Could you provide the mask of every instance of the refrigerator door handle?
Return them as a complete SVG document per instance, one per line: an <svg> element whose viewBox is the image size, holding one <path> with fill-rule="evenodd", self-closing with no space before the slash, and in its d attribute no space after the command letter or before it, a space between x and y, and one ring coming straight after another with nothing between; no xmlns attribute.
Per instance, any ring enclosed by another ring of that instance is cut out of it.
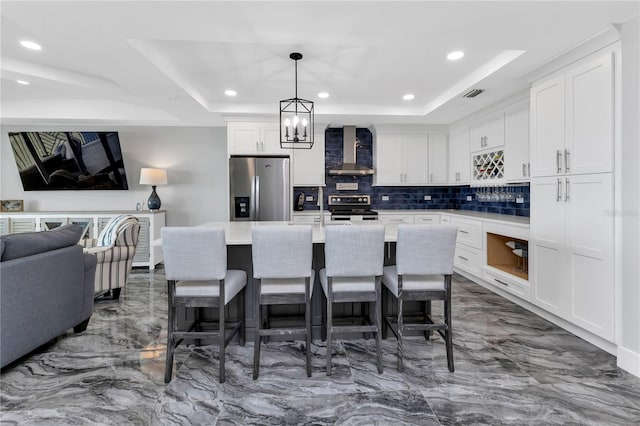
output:
<svg viewBox="0 0 640 426"><path fill-rule="evenodd" d="M254 212L255 214L253 219L257 221L260 220L260 202L259 198L260 192L260 180L258 175L257 174L254 178Z"/></svg>

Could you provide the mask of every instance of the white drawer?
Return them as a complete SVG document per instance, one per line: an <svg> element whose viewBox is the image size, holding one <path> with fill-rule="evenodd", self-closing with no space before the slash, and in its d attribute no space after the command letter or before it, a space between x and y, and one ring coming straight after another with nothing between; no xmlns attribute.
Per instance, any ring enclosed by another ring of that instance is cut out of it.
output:
<svg viewBox="0 0 640 426"><path fill-rule="evenodd" d="M511 277L507 274L496 270L490 267L485 267L483 273L484 280L495 286L511 293L525 300L530 301L530 286L527 282L516 277Z"/></svg>
<svg viewBox="0 0 640 426"><path fill-rule="evenodd" d="M294 223L309 224L314 224L320 223L321 218L320 214L316 215L294 215L296 214L292 215L292 219Z"/></svg>
<svg viewBox="0 0 640 426"><path fill-rule="evenodd" d="M440 219L438 214L417 214L414 216L415 224L436 224L440 223Z"/></svg>
<svg viewBox="0 0 640 426"><path fill-rule="evenodd" d="M410 214L381 214L379 213L378 217L378 221L383 224L414 224L414 215Z"/></svg>
<svg viewBox="0 0 640 426"><path fill-rule="evenodd" d="M456 246L454 262L454 266L472 274L478 277L482 277L482 266L481 251L458 243Z"/></svg>
<svg viewBox="0 0 640 426"><path fill-rule="evenodd" d="M457 243L461 243L478 249L482 249L482 222L457 218L458 217L454 217L450 220L452 224L457 225L458 228Z"/></svg>
<svg viewBox="0 0 640 426"><path fill-rule="evenodd" d="M440 218L440 223L445 224L450 224L451 222L451 216L447 215L441 215Z"/></svg>

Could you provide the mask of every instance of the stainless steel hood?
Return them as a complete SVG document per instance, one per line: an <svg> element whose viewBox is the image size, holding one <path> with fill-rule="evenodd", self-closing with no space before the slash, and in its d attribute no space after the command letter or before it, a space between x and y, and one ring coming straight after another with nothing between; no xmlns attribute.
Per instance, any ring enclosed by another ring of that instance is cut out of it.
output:
<svg viewBox="0 0 640 426"><path fill-rule="evenodd" d="M375 173L374 169L356 163L356 159L358 143L356 136L356 126L343 126L343 163L329 170L329 175L371 175Z"/></svg>

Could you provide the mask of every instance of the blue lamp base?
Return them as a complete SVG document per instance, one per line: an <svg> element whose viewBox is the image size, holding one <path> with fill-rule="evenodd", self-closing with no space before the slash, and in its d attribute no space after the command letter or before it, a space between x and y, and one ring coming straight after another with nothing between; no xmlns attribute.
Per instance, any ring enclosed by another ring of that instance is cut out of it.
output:
<svg viewBox="0 0 640 426"><path fill-rule="evenodd" d="M152 192L147 201L147 203L149 210L156 210L160 209L161 205L161 201L156 191L156 186L152 186Z"/></svg>

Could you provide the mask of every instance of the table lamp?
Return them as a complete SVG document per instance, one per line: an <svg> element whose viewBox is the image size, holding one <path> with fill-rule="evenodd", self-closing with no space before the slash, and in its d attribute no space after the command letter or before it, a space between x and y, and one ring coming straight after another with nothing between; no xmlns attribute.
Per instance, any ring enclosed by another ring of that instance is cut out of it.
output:
<svg viewBox="0 0 640 426"><path fill-rule="evenodd" d="M149 210L156 210L160 209L161 201L156 191L156 186L161 185L165 185L168 183L167 176L167 172L165 169L147 168L141 168L140 177L140 185L152 185L152 192L148 199L147 203Z"/></svg>

